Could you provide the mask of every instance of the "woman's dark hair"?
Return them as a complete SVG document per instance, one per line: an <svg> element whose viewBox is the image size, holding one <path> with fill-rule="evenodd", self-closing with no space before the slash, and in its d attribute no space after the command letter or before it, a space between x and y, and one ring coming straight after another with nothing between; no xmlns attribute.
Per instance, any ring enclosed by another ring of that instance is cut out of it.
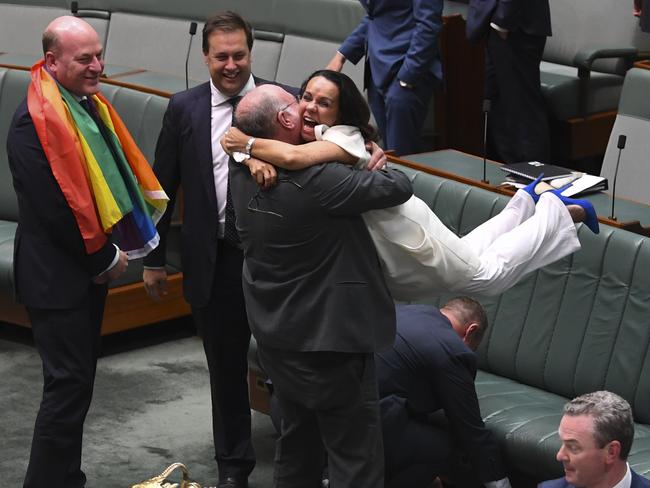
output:
<svg viewBox="0 0 650 488"><path fill-rule="evenodd" d="M376 129L369 124L370 116L370 110L365 99L351 78L344 74L336 71L328 70L317 70L308 77L303 83L300 89L301 98L310 80L316 77L323 77L337 86L339 93L339 112L338 123L354 126L359 128L365 140L367 141L376 139Z"/></svg>

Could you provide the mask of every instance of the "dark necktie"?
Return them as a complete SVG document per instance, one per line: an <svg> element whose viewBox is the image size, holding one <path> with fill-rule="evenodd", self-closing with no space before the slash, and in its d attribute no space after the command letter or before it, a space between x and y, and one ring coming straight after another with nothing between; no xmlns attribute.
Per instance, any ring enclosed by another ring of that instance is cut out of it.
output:
<svg viewBox="0 0 650 488"><path fill-rule="evenodd" d="M240 247L240 241L236 227L236 221L234 209L232 201L230 186L230 173L228 178L225 214L224 240L235 247ZM233 120L234 118L234 111L237 104L241 98L240 96L235 96L227 100L233 108Z"/></svg>
<svg viewBox="0 0 650 488"><path fill-rule="evenodd" d="M81 106L86 110L97 126L100 133L111 153L116 163L120 161L117 150L114 145L108 132L108 129L103 122L98 114L93 102L89 98L85 98L80 101ZM117 168L121 168L119 164Z"/></svg>

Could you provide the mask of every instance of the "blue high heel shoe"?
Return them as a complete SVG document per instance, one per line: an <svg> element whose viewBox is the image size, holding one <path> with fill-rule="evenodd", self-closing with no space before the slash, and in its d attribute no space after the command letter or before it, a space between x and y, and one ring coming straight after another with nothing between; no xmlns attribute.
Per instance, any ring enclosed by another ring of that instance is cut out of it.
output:
<svg viewBox="0 0 650 488"><path fill-rule="evenodd" d="M533 181L523 188L532 198L535 204L537 203L541 194L547 191L552 191L554 188L549 184L542 180L544 174L542 173ZM560 189L562 192L566 187L566 186Z"/></svg>
<svg viewBox="0 0 650 488"><path fill-rule="evenodd" d="M527 192L532 198L535 204L538 202L540 195L535 192L535 189L540 182L543 176L543 172L533 181L523 188L523 190Z"/></svg>
<svg viewBox="0 0 650 488"><path fill-rule="evenodd" d="M599 224L596 212L591 202L581 199L574 199L566 197L560 193L565 189L561 188L556 190L552 190L551 193L555 194L565 205L576 205L581 207L585 213L585 218L583 222L594 234L599 234Z"/></svg>

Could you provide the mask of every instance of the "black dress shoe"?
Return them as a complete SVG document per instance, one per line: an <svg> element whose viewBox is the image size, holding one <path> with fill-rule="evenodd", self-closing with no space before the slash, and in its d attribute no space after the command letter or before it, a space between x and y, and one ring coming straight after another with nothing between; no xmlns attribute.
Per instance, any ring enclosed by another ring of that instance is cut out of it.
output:
<svg viewBox="0 0 650 488"><path fill-rule="evenodd" d="M234 477L225 477L224 479L220 480L218 484L218 488L248 488L248 481L245 479L238 479Z"/></svg>

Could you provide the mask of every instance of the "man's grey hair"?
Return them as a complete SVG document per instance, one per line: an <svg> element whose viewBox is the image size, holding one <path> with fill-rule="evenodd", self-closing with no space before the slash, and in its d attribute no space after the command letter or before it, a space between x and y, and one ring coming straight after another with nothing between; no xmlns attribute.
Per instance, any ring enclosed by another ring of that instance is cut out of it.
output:
<svg viewBox="0 0 650 488"><path fill-rule="evenodd" d="M60 47L59 36L52 30L47 30L43 33L42 40L42 46L44 56L48 51L52 51L58 53Z"/></svg>
<svg viewBox="0 0 650 488"><path fill-rule="evenodd" d="M259 97L259 101L253 106L243 110L237 107L234 120L234 126L250 136L260 138L273 139L277 128L276 115L286 104L279 98L270 94L266 93Z"/></svg>
<svg viewBox="0 0 650 488"><path fill-rule="evenodd" d="M565 404L563 413L570 416L587 415L593 417L594 431L594 437L598 447L602 448L608 443L615 440L619 441L621 445L620 458L626 461L632 445L634 434L634 423L632 411L628 402L619 396L609 391L597 391L582 395Z"/></svg>
<svg viewBox="0 0 650 488"><path fill-rule="evenodd" d="M452 299L446 303L442 308L450 310L454 312L459 321L465 324L472 322L477 322L478 328L474 333L474 338L479 345L488 327L488 319L485 310L479 302L467 296L461 296Z"/></svg>

